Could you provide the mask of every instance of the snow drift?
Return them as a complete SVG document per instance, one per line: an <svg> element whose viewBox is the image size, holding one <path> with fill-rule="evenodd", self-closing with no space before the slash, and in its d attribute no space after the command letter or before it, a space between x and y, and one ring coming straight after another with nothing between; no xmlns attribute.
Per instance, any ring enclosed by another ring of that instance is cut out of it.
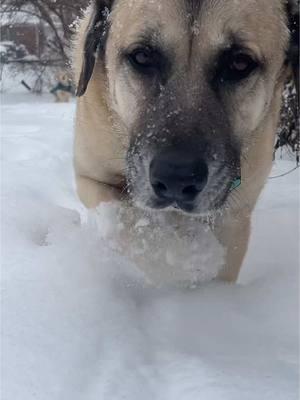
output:
<svg viewBox="0 0 300 400"><path fill-rule="evenodd" d="M150 284L144 272L114 247L111 218L116 218L115 206L106 206L95 213L86 213L75 196L72 171L72 127L74 104L52 104L48 98L42 98L37 102L29 95L16 97L5 95L2 107L2 259L3 263L2 282L2 400L119 400L123 399L138 400L298 400L298 332L299 192L298 173L294 172L286 177L269 181L254 216L252 241L239 283L235 285L213 282L199 285L194 288L156 286ZM216 266L222 257L222 249L208 252L207 264L214 261ZM292 167L289 161L277 161L273 173L284 172ZM180 260L175 267L184 269L187 264L183 246ZM137 229L146 229L150 222L141 217L137 222ZM172 251L167 258L173 267ZM163 237L155 235L154 240L161 242ZM195 271L191 268L188 272L193 279ZM155 268L152 277L157 277Z"/></svg>

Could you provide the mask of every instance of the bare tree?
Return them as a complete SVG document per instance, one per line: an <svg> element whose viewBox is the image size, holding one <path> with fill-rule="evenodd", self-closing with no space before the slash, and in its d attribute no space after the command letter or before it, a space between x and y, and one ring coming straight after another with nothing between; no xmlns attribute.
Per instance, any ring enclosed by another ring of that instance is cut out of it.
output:
<svg viewBox="0 0 300 400"><path fill-rule="evenodd" d="M41 58L46 57L59 60L63 63L69 62L68 49L75 26L74 21L82 14L82 10L87 6L89 0L78 0L74 1L66 0L2 0L1 12L7 14L9 18L13 19L16 14L21 12L30 16L37 18L44 26L48 28L49 35L44 38L45 42L45 51L41 54Z"/></svg>
<svg viewBox="0 0 300 400"><path fill-rule="evenodd" d="M282 95L282 102L281 117L277 133L277 140L275 146L275 151L280 148L286 146L293 152L296 154L297 162L299 165L300 147L300 137L299 110L298 97L295 85L293 82L288 82L285 87L284 91Z"/></svg>

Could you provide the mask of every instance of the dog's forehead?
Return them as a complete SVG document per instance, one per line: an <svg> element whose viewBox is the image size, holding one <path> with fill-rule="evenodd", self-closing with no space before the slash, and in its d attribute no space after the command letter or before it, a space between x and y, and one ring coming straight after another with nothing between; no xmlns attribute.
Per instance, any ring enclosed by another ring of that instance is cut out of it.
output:
<svg viewBox="0 0 300 400"><path fill-rule="evenodd" d="M280 46L285 49L288 38L288 33L285 27L285 22L283 6L283 0L163 0L129 0L118 0L111 15L112 29L115 44L125 47L139 38L146 35L161 39L161 41L178 46L178 50L186 48L191 35L198 37L197 43L201 46L207 45L211 46L225 44L229 37L236 37L257 47L264 46L267 51ZM283 38L278 43L278 37Z"/></svg>

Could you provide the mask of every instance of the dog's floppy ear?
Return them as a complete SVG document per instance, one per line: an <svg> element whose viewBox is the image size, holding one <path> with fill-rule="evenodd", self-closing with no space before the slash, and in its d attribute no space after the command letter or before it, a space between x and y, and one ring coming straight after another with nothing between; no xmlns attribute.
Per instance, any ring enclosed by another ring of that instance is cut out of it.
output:
<svg viewBox="0 0 300 400"><path fill-rule="evenodd" d="M288 54L288 61L292 67L293 75L297 92L298 98L299 101L299 12L300 0L287 0L287 5L288 21L290 33L290 44Z"/></svg>
<svg viewBox="0 0 300 400"><path fill-rule="evenodd" d="M107 33L108 25L108 19L113 0L93 0L90 9L90 19L84 35L83 54L81 55L82 59L82 65L78 84L76 92L76 96L82 96L86 90L90 79L92 75L97 55L103 55Z"/></svg>

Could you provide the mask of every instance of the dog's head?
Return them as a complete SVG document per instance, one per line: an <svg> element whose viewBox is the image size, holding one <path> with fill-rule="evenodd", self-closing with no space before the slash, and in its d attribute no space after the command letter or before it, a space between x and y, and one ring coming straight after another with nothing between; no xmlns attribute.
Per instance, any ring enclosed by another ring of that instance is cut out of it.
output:
<svg viewBox="0 0 300 400"><path fill-rule="evenodd" d="M57 81L65 85L68 85L70 82L70 78L67 73L63 72L59 72L56 76Z"/></svg>
<svg viewBox="0 0 300 400"><path fill-rule="evenodd" d="M277 96L290 67L298 71L297 0L290 0L288 4L283 0L168 0L162 1L130 0L94 0L90 10L90 21L86 30L83 63L77 91L79 97L85 93L90 78L97 68L106 76L111 108L116 123L129 138L127 157L127 179L133 199L141 206L155 208L175 207L188 212L205 213L222 207L240 175L241 165L246 158L249 147L268 119L274 117L273 98Z"/></svg>

